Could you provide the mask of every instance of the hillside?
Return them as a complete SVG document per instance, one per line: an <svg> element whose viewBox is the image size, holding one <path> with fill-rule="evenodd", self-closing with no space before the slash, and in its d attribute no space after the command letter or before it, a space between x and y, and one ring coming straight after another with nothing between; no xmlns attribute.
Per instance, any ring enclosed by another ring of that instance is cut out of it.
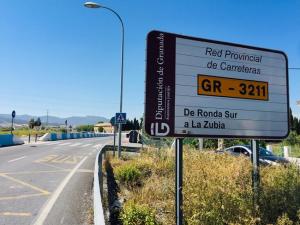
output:
<svg viewBox="0 0 300 225"><path fill-rule="evenodd" d="M83 117L79 116L75 116L63 118L52 116L48 116L48 124L51 125L61 125L65 124L66 119L70 125L75 126L86 124L94 124L100 121L106 122L110 120L106 118L99 116L85 116ZM15 119L15 124L18 125L27 124L30 119L33 118L40 118L43 124L46 124L47 118L47 116L41 116L21 115L17 115ZM0 114L0 126L4 127L9 126L10 126L11 122L11 115L9 114Z"/></svg>

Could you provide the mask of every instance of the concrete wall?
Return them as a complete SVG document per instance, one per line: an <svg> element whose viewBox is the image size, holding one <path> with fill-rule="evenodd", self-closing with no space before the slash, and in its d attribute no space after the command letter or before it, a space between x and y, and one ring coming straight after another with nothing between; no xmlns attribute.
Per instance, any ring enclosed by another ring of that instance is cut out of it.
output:
<svg viewBox="0 0 300 225"><path fill-rule="evenodd" d="M111 136L114 134L104 133L67 133L69 134L61 133L47 133L40 138L38 139L41 141L54 141L58 140L73 139L84 138L101 137Z"/></svg>
<svg viewBox="0 0 300 225"><path fill-rule="evenodd" d="M24 141L20 139L13 135L9 134L2 134L4 135L0 135L0 147L3 146L9 146L21 144L24 144Z"/></svg>

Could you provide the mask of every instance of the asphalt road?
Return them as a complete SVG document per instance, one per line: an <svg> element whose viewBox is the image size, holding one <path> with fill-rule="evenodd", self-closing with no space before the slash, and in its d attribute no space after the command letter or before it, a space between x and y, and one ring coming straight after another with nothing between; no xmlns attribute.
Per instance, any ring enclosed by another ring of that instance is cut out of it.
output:
<svg viewBox="0 0 300 225"><path fill-rule="evenodd" d="M96 154L100 146L112 142L112 137L101 137L97 138L77 139L70 140L47 142L0 148L0 225L39 225L43 224L48 225L57 225L61 224L74 225L90 224L93 218L92 188L93 186L93 173Z"/></svg>

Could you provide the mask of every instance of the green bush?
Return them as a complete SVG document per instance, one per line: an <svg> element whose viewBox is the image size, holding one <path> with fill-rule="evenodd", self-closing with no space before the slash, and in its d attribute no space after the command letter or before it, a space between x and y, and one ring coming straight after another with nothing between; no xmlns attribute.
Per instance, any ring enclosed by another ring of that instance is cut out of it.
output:
<svg viewBox="0 0 300 225"><path fill-rule="evenodd" d="M158 225L158 224L155 219L154 213L146 206L135 204L131 202L125 204L122 211L120 215L121 220L123 223L123 225Z"/></svg>
<svg viewBox="0 0 300 225"><path fill-rule="evenodd" d="M251 175L252 169L251 161L246 157L235 157L225 154L217 154L206 151L197 151L184 148L184 165L183 206L185 225L197 225L201 224L210 225L263 225L267 224L280 225L300 225L300 170L294 165L260 167L261 183L258 196L258 205L254 207ZM140 177L136 180L143 184L137 188L126 189L120 184L120 193L126 200L123 211L121 219L126 224L148 224L145 215L151 215L151 212L155 213L155 224L174 225L174 151L169 150L159 151L151 149L128 161L116 161L113 166L117 172L121 167L123 179L127 181L131 170L140 172ZM147 206L146 213L138 207ZM144 176L145 171L150 171L149 176ZM133 201L136 205L128 204Z"/></svg>
<svg viewBox="0 0 300 225"><path fill-rule="evenodd" d="M261 174L262 178L261 180L260 203L260 208L262 221L266 223L275 223L277 218L281 217L283 212L293 221L297 221L298 217L297 212L300 208L300 180L298 168L295 166L291 165L287 167L281 166L261 168Z"/></svg>
<svg viewBox="0 0 300 225"><path fill-rule="evenodd" d="M131 187L142 184L141 183L141 178L142 174L140 170L138 169L136 165L132 164L124 164L122 165L116 169L115 173L116 177L120 182L125 184L130 187Z"/></svg>
<svg viewBox="0 0 300 225"><path fill-rule="evenodd" d="M76 130L79 132L84 132L82 131L89 132L93 132L94 130L94 125L79 125L81 126L76 126Z"/></svg>
<svg viewBox="0 0 300 225"><path fill-rule="evenodd" d="M293 221L291 221L286 213L285 212L282 216L277 219L276 225L293 225Z"/></svg>
<svg viewBox="0 0 300 225"><path fill-rule="evenodd" d="M299 137L295 131L291 131L289 135L283 142L284 145L294 145L299 144Z"/></svg>

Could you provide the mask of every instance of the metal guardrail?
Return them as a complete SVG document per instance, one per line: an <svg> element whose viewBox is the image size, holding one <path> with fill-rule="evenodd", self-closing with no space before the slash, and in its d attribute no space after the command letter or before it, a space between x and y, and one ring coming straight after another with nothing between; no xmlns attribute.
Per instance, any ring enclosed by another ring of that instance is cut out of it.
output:
<svg viewBox="0 0 300 225"><path fill-rule="evenodd" d="M105 225L105 217L102 203L103 193L103 177L102 164L103 160L105 157L106 152L113 151L114 147L111 145L103 145L99 150L95 161L94 176L94 188L93 186L94 192L94 225ZM122 146L123 151L128 153L133 152L137 152L140 148L141 147L127 146Z"/></svg>
<svg viewBox="0 0 300 225"><path fill-rule="evenodd" d="M103 182L102 167L103 155L105 152L105 145L101 147L101 148L97 155L95 163L94 176L94 188L93 186L94 192L94 225L105 225L105 220L102 202L102 188Z"/></svg>

